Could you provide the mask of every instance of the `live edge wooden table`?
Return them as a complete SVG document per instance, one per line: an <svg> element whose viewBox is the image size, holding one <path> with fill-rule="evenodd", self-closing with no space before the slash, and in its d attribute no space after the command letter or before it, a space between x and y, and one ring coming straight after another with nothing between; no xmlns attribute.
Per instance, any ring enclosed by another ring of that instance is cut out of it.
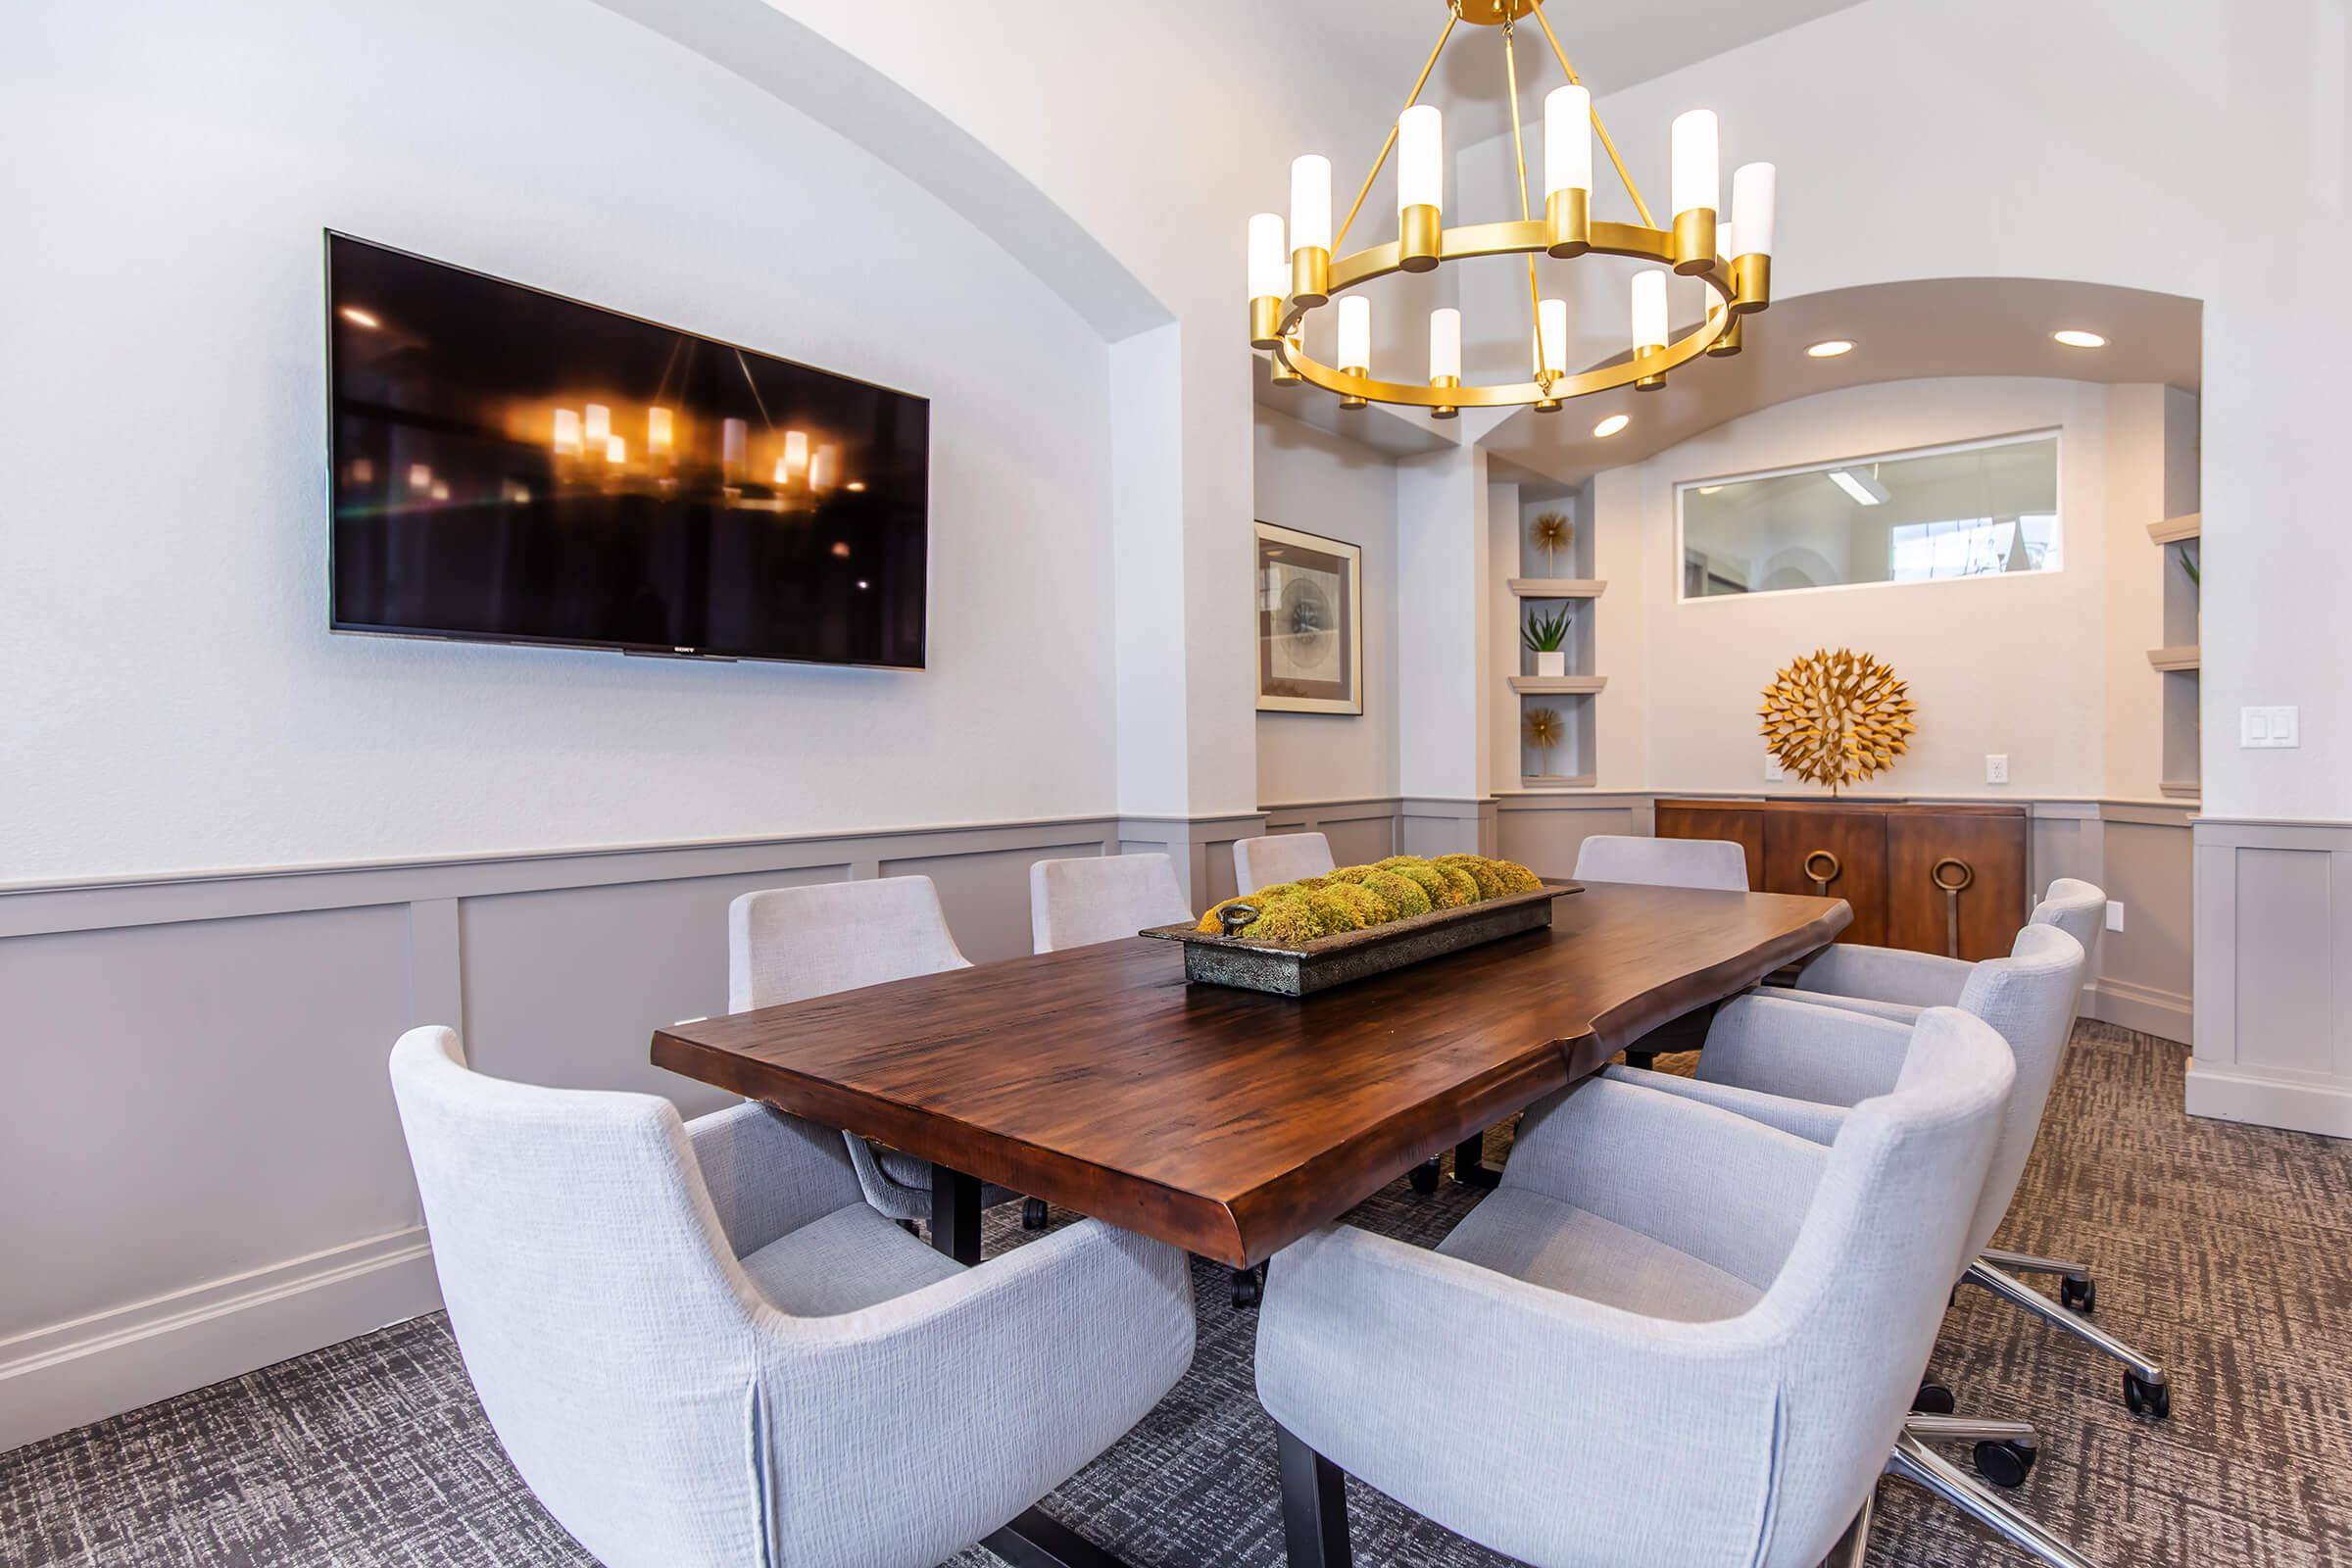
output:
<svg viewBox="0 0 2352 1568"><path fill-rule="evenodd" d="M1300 1000L1187 983L1178 946L1140 937L915 978L657 1031L655 1064L934 1162L933 1243L966 1263L979 1260L980 1185L985 1180L1236 1266L1251 1267L1433 1155L1588 1074L1653 1028L1731 996L1830 944L1852 917L1843 900L1595 883L1555 902L1552 925ZM1109 1561L1034 1509L1011 1528L1027 1538L990 1544L1020 1563Z"/></svg>

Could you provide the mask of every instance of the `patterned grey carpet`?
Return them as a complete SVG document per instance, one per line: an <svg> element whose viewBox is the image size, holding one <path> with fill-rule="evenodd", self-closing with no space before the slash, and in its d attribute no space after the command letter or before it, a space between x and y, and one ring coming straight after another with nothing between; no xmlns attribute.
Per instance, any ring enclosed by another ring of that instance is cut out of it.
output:
<svg viewBox="0 0 2352 1568"><path fill-rule="evenodd" d="M1972 1413L2028 1415L2043 1426L2043 1458L2016 1499L2100 1563L2262 1568L2352 1562L2352 1143L2187 1119L2180 1110L2183 1051L2168 1042L2083 1024L2002 1246L2084 1257L2098 1278L2100 1322L2169 1364L2177 1413L2159 1425L2127 1414L2114 1366L1971 1290L1948 1318L1935 1367ZM442 1319L413 1321L0 1456L0 1563L15 1565L517 1565L590 1562L524 1491L480 1414ZM1274 1568L1282 1559L1271 1431L1252 1397L1252 1315L1232 1309L1224 1271L1196 1265L1200 1336L1194 1369L1140 1428L1054 1494L1049 1509L1141 1568ZM1886 1483L1872 1563L1942 1568L2023 1561L1907 1487ZM1369 1568L1494 1568L1498 1559L1358 1486L1350 1490L1357 1559ZM1399 1183L1363 1204L1354 1222L1423 1245L1442 1237L1476 1199L1450 1182L1426 1200ZM1431 1442L1478 1442L1478 1409L1431 1411ZM992 1248L1019 1243L1008 1217L992 1226ZM1002 1568L975 1550L954 1568Z"/></svg>

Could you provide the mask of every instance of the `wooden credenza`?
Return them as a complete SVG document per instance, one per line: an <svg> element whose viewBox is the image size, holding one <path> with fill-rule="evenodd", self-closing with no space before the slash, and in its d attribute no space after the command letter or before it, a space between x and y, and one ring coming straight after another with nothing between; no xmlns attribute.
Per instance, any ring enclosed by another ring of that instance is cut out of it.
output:
<svg viewBox="0 0 2352 1568"><path fill-rule="evenodd" d="M2006 956L2032 908L2027 813L2022 807L1854 801L1708 800L1661 799L1655 805L1655 833L1661 837L1732 840L1743 846L1751 887L1761 891L1844 897L1855 918L1838 940L1944 954L1971 960Z"/></svg>

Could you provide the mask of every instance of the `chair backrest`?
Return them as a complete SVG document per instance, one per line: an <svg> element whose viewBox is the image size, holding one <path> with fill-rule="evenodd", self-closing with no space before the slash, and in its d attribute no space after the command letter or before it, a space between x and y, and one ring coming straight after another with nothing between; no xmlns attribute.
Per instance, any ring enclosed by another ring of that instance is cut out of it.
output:
<svg viewBox="0 0 2352 1568"><path fill-rule="evenodd" d="M1583 880L1744 892L1750 889L1743 847L1731 841L1604 835L1588 836L1581 845L1573 877Z"/></svg>
<svg viewBox="0 0 2352 1568"><path fill-rule="evenodd" d="M1754 1314L1758 1330L1779 1338L1781 1469L1763 1563L1811 1567L1821 1561L1876 1484L1928 1362L1964 1252L1965 1236L2016 1077L2010 1052L1990 1026L1954 1008L1924 1012L1894 1091L1855 1106L1837 1136L1795 1243Z"/></svg>
<svg viewBox="0 0 2352 1568"><path fill-rule="evenodd" d="M1306 877L1326 874L1337 867L1326 836L1318 832L1305 832L1238 840L1233 848L1239 894L1249 895L1262 888Z"/></svg>
<svg viewBox="0 0 2352 1568"><path fill-rule="evenodd" d="M740 895L729 906L729 1007L732 1012L771 1006L896 980L969 966L949 931L934 885L927 876L910 876L813 884Z"/></svg>
<svg viewBox="0 0 2352 1568"><path fill-rule="evenodd" d="M759 1560L762 1485L746 1446L760 1417L746 1406L756 1380L747 1327L760 1299L731 1255L677 1112L665 1099L644 1094L556 1090L506 1082L469 1072L452 1030L411 1029L392 1050L389 1072L426 1220L449 1323L489 1421L532 1493L590 1552L607 1562L648 1561L639 1546L650 1538L669 1542L662 1560L685 1563Z"/></svg>
<svg viewBox="0 0 2352 1568"><path fill-rule="evenodd" d="M1034 951L1040 954L1133 936L1143 928L1191 921L1193 912L1186 904L1169 855L1140 854L1035 861L1030 876Z"/></svg>
<svg viewBox="0 0 2352 1568"><path fill-rule="evenodd" d="M1991 1025L2013 1052L2017 1079L1970 1235L1969 1256L1986 1245L2005 1214L2033 1150L2063 1054L2081 994L2084 957L2082 947L2058 925L2043 923L2021 927L2010 957L1976 963L1964 985L1957 1006ZM1921 1048L1916 1038L1905 1064Z"/></svg>
<svg viewBox="0 0 2352 1568"><path fill-rule="evenodd" d="M2097 982L2100 944L2105 926L2107 896L2099 886L2075 878L2055 878L2030 916L2030 923L2055 925L2076 939L2084 951L2082 981L2085 985Z"/></svg>

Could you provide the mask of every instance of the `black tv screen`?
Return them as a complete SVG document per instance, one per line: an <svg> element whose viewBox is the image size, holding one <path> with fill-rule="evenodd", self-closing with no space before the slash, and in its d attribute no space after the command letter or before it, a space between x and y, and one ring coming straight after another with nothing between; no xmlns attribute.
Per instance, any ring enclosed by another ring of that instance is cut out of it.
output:
<svg viewBox="0 0 2352 1568"><path fill-rule="evenodd" d="M332 626L338 631L591 647L657 654L906 667L925 664L928 465L928 401L337 234L328 235Z"/></svg>

